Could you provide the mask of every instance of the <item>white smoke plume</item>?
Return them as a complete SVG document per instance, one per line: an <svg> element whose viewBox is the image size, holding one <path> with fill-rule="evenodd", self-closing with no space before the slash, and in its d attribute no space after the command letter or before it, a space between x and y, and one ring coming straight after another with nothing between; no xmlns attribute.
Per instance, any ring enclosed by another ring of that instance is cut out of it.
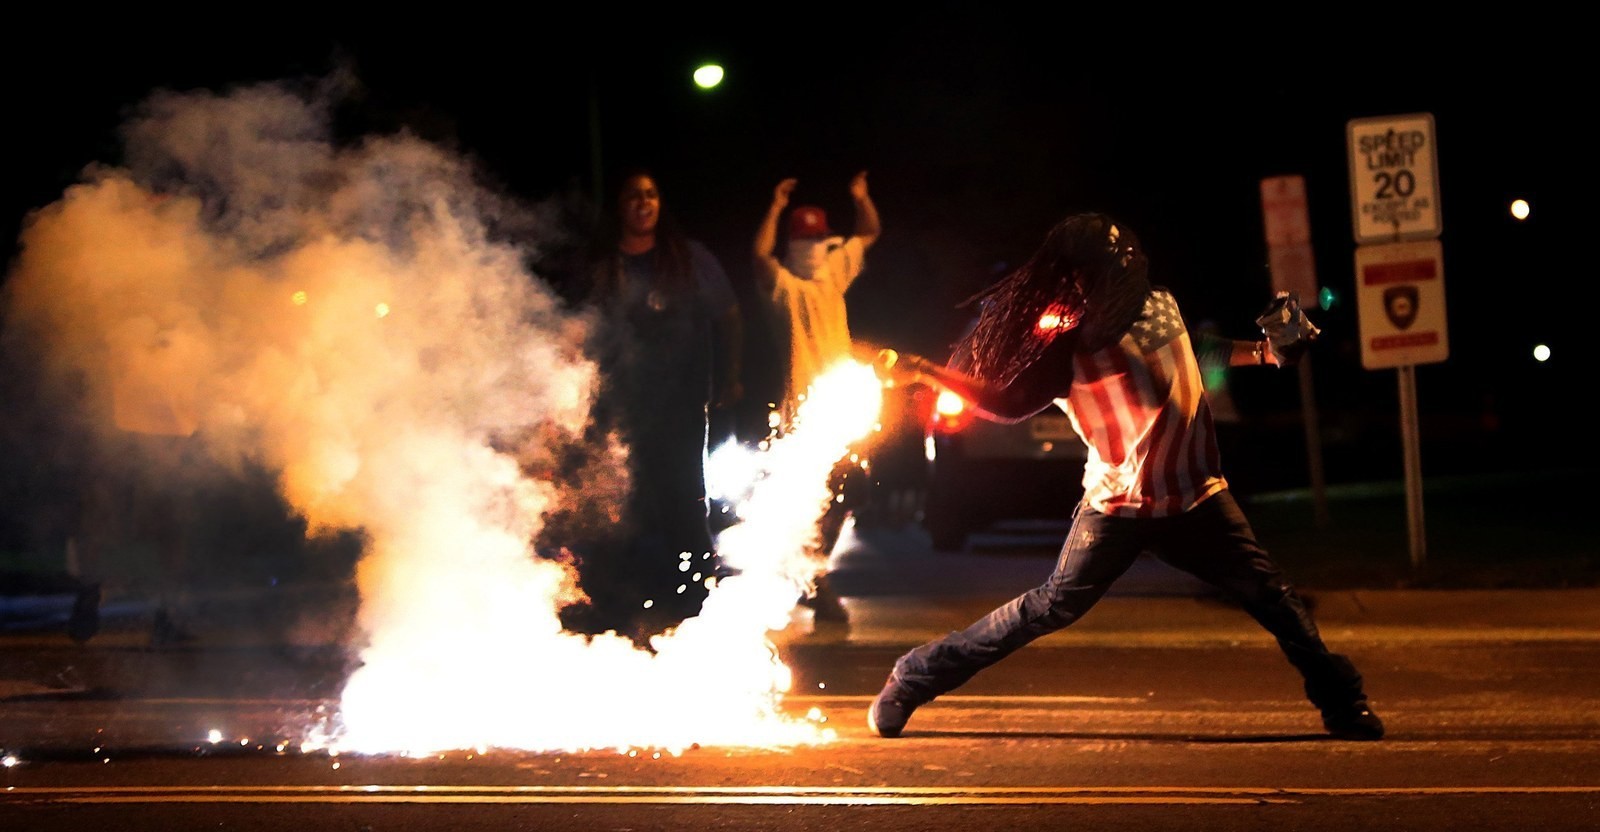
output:
<svg viewBox="0 0 1600 832"><path fill-rule="evenodd" d="M595 368L581 351L591 322L566 310L528 265L531 250L563 233L539 211L497 194L466 159L405 134L334 141L325 97L337 83L309 93L270 83L229 92L157 92L125 127L125 159L86 169L81 182L27 218L6 298L7 333L28 339L53 390L52 407L68 401L108 446L129 430L190 434L218 466L259 465L274 473L282 496L314 534L359 530L367 544L358 567L360 660L334 719L306 731L314 744L359 752L425 753L461 748L563 749L816 741L815 725L789 722L776 711L788 677L765 638L795 601L793 581L754 571L713 594L704 615L646 652L611 634L591 639L560 631L559 608L579 597L572 567L532 551L542 513L555 505L559 489L538 475L546 436L562 441L582 431L595 387Z"/></svg>

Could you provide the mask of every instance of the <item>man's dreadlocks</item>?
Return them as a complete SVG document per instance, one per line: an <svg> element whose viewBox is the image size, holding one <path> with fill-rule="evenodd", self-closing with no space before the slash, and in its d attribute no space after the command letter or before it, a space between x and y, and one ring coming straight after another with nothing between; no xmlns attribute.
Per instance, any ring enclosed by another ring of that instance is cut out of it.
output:
<svg viewBox="0 0 1600 832"><path fill-rule="evenodd" d="M1147 261L1134 234L1102 213L1075 214L1059 222L1024 265L960 305L980 304L979 320L956 349L960 369L1002 387L1010 383L1038 358L1055 339L1076 328L1079 350L1094 351L1115 342L1140 314L1149 289Z"/></svg>

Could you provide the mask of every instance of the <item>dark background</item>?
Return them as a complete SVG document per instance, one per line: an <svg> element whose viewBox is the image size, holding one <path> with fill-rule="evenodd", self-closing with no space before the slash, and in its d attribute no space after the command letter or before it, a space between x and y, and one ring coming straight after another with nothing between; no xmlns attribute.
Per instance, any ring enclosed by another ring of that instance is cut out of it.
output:
<svg viewBox="0 0 1600 832"><path fill-rule="evenodd" d="M12 242L27 212L55 200L88 163L117 161L116 127L126 111L155 89L214 89L352 70L363 88L339 113L344 138L405 129L474 157L487 180L529 202L595 191L596 161L604 177L637 163L657 170L667 209L718 253L747 302L747 423L759 426L779 378L773 344L750 294L749 241L779 178L799 177L796 200L822 204L838 229L852 222L846 187L852 173L866 169L886 229L849 301L856 338L940 356L967 319L956 304L1026 255L1055 221L1075 210L1105 210L1125 220L1144 238L1158 280L1174 288L1191 325L1210 318L1226 333L1247 338L1271 291L1258 190L1261 178L1294 173L1307 179L1318 280L1339 298L1312 316L1326 333L1313 358L1314 394L1333 480L1399 477L1401 465L1397 371L1362 368L1356 316L1346 124L1351 118L1426 112L1435 117L1450 359L1416 369L1425 471L1436 473L1582 464L1593 455L1585 436L1591 363L1588 236L1573 217L1594 176L1586 154L1592 77L1572 23L1522 6L1498 17L1438 19L1394 8L1172 18L1156 7L1118 6L1092 15L1075 7L947 2L909 5L696 7L647 12L626 5L507 10L496 14L436 8L361 20L242 10L214 21L71 19L16 28L4 59L11 82L13 162L5 178L4 235ZM1236 373L1229 383L1247 432L1234 474L1262 486L1305 483L1301 388L1289 373ZM689 71L704 58L721 62L728 79L711 93L694 89ZM1507 209L1516 196L1532 201L1533 216L1519 224ZM1531 358L1537 343L1553 347L1548 363Z"/></svg>

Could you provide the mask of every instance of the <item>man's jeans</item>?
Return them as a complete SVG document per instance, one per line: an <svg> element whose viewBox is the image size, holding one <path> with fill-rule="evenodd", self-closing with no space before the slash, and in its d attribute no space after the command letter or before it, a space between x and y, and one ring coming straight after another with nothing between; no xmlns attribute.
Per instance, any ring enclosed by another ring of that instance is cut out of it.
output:
<svg viewBox="0 0 1600 832"><path fill-rule="evenodd" d="M1073 624L1088 611L1146 550L1170 565L1190 573L1223 592L1274 636L1286 657L1303 676L1308 699L1326 711L1365 701L1362 677L1348 659L1328 651L1305 604L1257 540L1233 497L1226 489L1179 516L1146 519L1109 516L1080 505L1056 567L1044 584L1019 596L966 628L912 650L898 659L892 676L904 697L920 704L961 686L978 673L1036 639Z"/></svg>

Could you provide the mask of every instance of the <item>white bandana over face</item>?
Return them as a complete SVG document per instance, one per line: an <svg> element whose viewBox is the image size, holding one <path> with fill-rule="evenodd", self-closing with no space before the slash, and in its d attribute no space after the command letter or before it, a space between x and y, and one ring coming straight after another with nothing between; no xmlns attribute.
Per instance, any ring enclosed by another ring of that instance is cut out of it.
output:
<svg viewBox="0 0 1600 832"><path fill-rule="evenodd" d="M803 279L814 279L827 269L827 254L844 243L844 237L835 236L824 238L790 238L783 266Z"/></svg>

